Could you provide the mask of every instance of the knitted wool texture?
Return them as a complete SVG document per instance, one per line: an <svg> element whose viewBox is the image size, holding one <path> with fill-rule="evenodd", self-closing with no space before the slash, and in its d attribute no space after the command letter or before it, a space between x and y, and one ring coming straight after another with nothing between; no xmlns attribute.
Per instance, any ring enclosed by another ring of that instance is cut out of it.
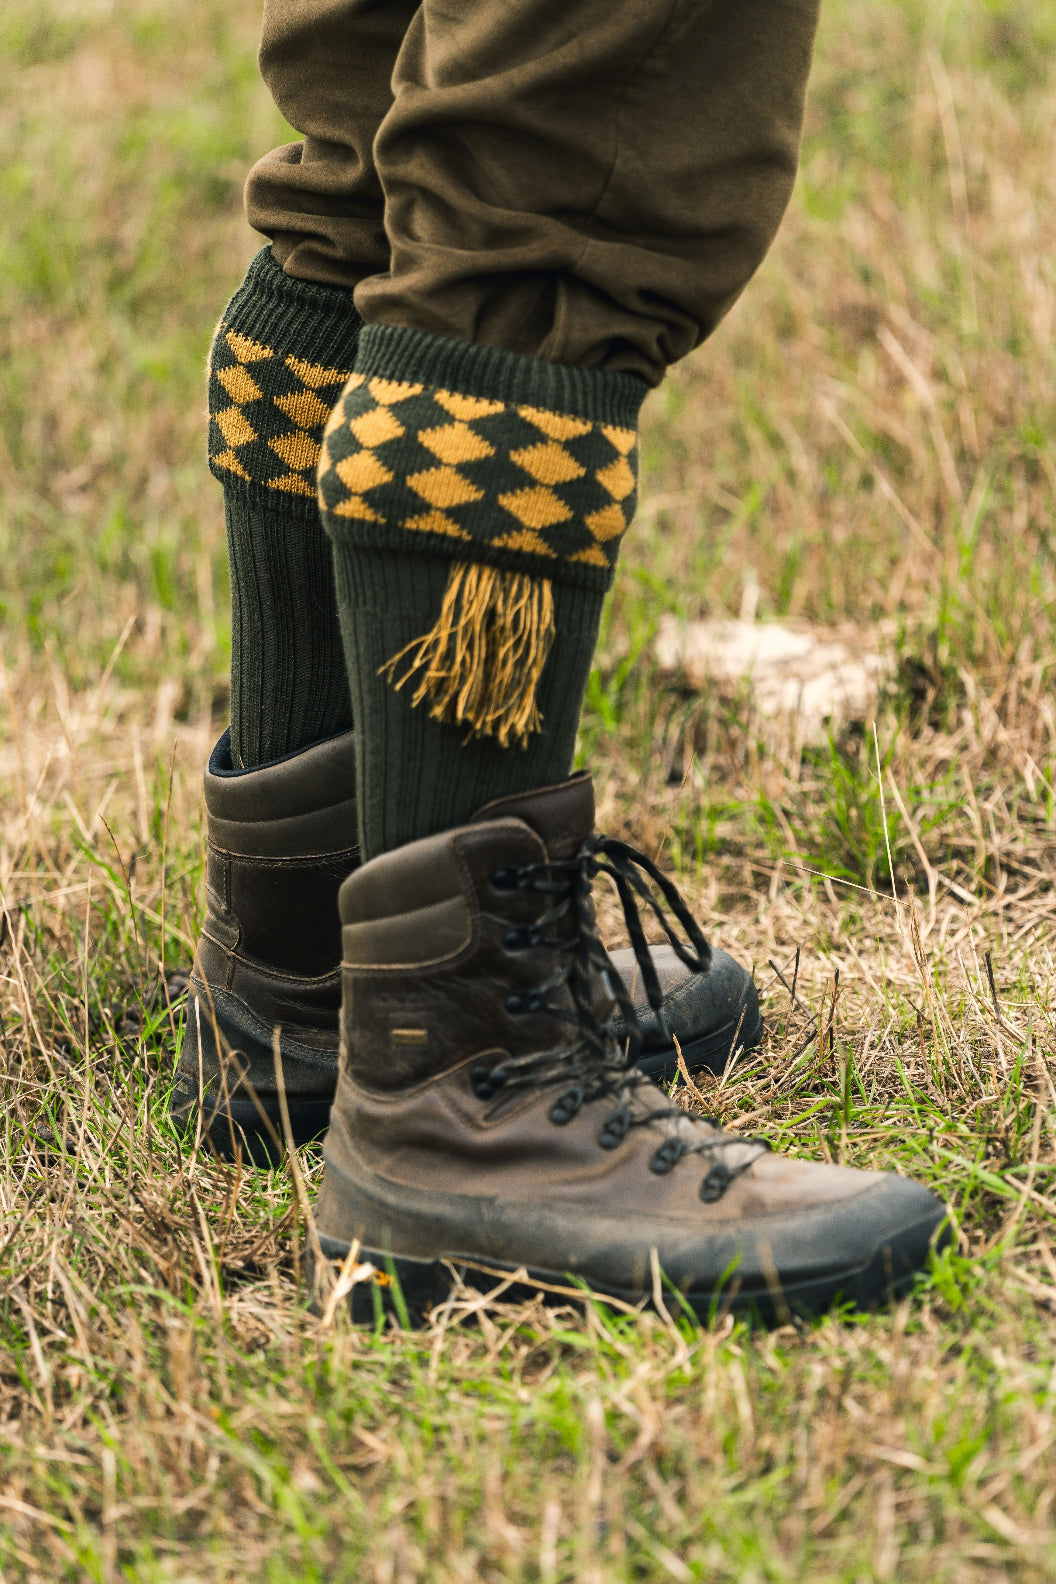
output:
<svg viewBox="0 0 1056 1584"><path fill-rule="evenodd" d="M394 327L368 325L361 335L356 365L326 427L318 473L319 500L327 531L346 552L377 550L445 557L452 563L434 626L389 658L382 671L395 687L414 683L413 703L427 705L431 717L507 745L524 744L541 726L537 689L554 637L553 584L566 584L603 595L612 580L619 544L633 513L636 492L637 414L646 387L633 377L560 366L516 354Z"/></svg>
<svg viewBox="0 0 1056 1584"><path fill-rule="evenodd" d="M209 466L220 482L260 501L284 503L298 515L316 518L315 475L324 428L352 368L361 323L348 291L292 280L271 259L270 249L264 249L253 259L244 281L229 304L215 334L209 362Z"/></svg>
<svg viewBox="0 0 1056 1584"><path fill-rule="evenodd" d="M323 428L352 367L360 324L349 292L287 278L266 248L252 261L244 281L226 309L211 349L209 375L209 465L223 486L232 587L232 757L238 768L254 768L349 728L352 715L334 588L331 547L319 520L314 480Z"/></svg>

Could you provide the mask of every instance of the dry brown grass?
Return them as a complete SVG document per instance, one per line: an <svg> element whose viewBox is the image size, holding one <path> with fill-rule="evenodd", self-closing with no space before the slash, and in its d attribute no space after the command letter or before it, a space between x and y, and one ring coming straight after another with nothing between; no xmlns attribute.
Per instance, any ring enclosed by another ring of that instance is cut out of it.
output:
<svg viewBox="0 0 1056 1584"><path fill-rule="evenodd" d="M650 408L644 505L613 604L582 733L608 827L667 857L720 943L750 958L767 988L768 1042L751 1063L683 1098L790 1149L919 1174L948 1199L960 1240L917 1297L882 1315L754 1335L720 1317L715 1327L474 1299L420 1335L370 1334L308 1315L299 1275L303 1237L288 1173L242 1172L195 1154L165 1119L175 1024L163 986L189 960L200 899L199 769L225 713L225 588L219 503L200 459L200 369L213 320L254 245L237 217L237 186L250 157L281 135L252 71L253 12L196 0L173 16L145 0L113 10L81 0L43 0L0 24L0 46L21 71L0 88L7 163L0 192L24 222L0 241L2 653L0 680L0 1003L4 1093L0 1155L0 1578L7 1580L421 1580L1034 1581L1056 1577L1051 1508L1056 1482L1056 1062L1054 934L1053 313L1056 236L1052 9L1003 0L932 5L833 0L823 35L801 189L772 260L712 347L678 371ZM744 693L699 695L661 680L649 657L657 619L755 605L760 613L869 624L896 650L896 681L876 716L817 751L767 730Z"/></svg>

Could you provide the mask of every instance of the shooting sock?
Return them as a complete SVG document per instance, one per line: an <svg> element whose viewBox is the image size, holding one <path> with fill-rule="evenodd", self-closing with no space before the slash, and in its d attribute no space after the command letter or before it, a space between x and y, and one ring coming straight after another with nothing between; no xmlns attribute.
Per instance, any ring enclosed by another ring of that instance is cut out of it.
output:
<svg viewBox="0 0 1056 1584"><path fill-rule="evenodd" d="M360 322L349 291L287 278L266 248L256 256L219 325L210 355L210 469L223 485L232 589L231 744L234 765L249 769L277 759L351 727L352 713L334 589L331 549L319 519L314 477L323 429L353 365Z"/></svg>
<svg viewBox="0 0 1056 1584"><path fill-rule="evenodd" d="M570 367L409 329L371 324L361 334L355 369L327 425L318 474L322 519L334 545L337 590L358 738L360 835L364 858L465 821L489 799L555 782L568 774L605 593L612 580L619 543L634 509L638 410L647 387L634 376Z"/></svg>

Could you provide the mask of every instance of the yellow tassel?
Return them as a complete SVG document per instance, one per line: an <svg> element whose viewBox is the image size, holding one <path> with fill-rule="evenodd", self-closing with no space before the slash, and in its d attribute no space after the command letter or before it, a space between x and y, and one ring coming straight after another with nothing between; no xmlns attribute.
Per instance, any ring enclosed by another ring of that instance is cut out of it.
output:
<svg viewBox="0 0 1056 1584"><path fill-rule="evenodd" d="M429 702L429 716L439 721L468 728L468 737L491 736L504 748L515 742L523 748L543 722L536 700L539 682L555 636L552 586L550 581L474 563L455 562L449 575L439 618L430 632L411 642L379 670L398 690L414 677L419 680L411 707ZM406 660L402 676L396 673Z"/></svg>

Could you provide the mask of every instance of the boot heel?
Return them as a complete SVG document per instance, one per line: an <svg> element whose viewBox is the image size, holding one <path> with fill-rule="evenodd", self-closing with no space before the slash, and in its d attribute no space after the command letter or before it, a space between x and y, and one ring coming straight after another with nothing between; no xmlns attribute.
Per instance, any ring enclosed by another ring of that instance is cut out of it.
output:
<svg viewBox="0 0 1056 1584"><path fill-rule="evenodd" d="M233 1159L240 1150L245 1161L256 1166L267 1167L279 1164L286 1150L280 1108L277 1101L261 1100L256 1105L252 1100L234 1099L212 1111L207 1097L203 1119L203 1132L223 1159ZM288 1105L293 1140L296 1147L321 1139L327 1130L331 1106L330 1101L299 1100L290 1098ZM259 1114L262 1109L268 1122Z"/></svg>
<svg viewBox="0 0 1056 1584"><path fill-rule="evenodd" d="M175 1121L193 1128L197 1114L200 1082L204 1079L203 1135L222 1158L232 1159L239 1150L245 1162L264 1167L277 1163L284 1152L281 1112L275 1090L272 1030L241 999L222 989L210 988L208 1017L203 1006L195 1016L193 984L179 1065L169 1109ZM294 1142L299 1147L322 1137L326 1133L336 1080L337 1052L312 1048L285 1031L280 1034L280 1052L285 1073L310 1071L311 1091L303 1093L304 1084L287 1086L287 1100ZM256 1090L256 1101L246 1090Z"/></svg>

